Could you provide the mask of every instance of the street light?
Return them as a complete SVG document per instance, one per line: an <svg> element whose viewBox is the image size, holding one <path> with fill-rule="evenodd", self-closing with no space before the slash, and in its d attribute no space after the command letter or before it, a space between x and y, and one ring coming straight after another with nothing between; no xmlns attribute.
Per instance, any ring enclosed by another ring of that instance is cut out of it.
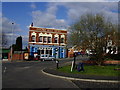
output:
<svg viewBox="0 0 120 90"><path fill-rule="evenodd" d="M13 31L13 24L15 23L12 23L12 30L11 41L11 60L12 62L12 58L13 54L12 56L13 50L13 46L12 48L13 40L13 34L14 36Z"/></svg>

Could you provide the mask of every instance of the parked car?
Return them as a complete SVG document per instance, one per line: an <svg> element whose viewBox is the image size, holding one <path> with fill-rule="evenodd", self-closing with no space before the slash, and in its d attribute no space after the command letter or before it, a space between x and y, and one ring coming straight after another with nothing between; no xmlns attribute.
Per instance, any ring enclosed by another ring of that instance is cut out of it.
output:
<svg viewBox="0 0 120 90"><path fill-rule="evenodd" d="M56 58L51 56L53 55L46 54L42 54L40 57L41 60L43 61L47 60L51 60L54 61L55 59Z"/></svg>

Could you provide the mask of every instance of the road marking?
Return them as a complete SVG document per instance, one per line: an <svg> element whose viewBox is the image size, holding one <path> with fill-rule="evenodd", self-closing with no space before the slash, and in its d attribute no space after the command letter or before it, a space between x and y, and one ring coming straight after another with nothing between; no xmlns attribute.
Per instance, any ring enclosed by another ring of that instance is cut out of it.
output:
<svg viewBox="0 0 120 90"><path fill-rule="evenodd" d="M5 67L6 68L2 71L5 73L7 68Z"/></svg>
<svg viewBox="0 0 120 90"><path fill-rule="evenodd" d="M31 68L29 67L23 67L26 68Z"/></svg>
<svg viewBox="0 0 120 90"><path fill-rule="evenodd" d="M5 73L6 71L7 70L2 71Z"/></svg>
<svg viewBox="0 0 120 90"><path fill-rule="evenodd" d="M104 82L115 83L120 83L120 81L108 80L101 80L89 79L83 79L77 78L67 77L56 75L51 74L43 71L44 70L41 70L42 72L43 73L50 76L55 77L66 79L73 80L85 81L94 82L102 82L100 83Z"/></svg>

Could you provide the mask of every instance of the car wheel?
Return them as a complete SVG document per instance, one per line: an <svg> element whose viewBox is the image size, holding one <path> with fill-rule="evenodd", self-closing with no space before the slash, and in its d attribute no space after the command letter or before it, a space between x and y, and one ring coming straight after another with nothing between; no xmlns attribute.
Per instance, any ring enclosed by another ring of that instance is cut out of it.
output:
<svg viewBox="0 0 120 90"><path fill-rule="evenodd" d="M54 59L51 60L54 61Z"/></svg>
<svg viewBox="0 0 120 90"><path fill-rule="evenodd" d="M45 59L42 60L45 61Z"/></svg>

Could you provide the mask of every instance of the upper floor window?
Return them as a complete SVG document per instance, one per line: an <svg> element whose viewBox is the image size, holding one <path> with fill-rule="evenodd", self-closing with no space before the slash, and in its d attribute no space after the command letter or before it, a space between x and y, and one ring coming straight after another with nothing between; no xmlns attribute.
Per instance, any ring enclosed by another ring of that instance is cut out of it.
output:
<svg viewBox="0 0 120 90"><path fill-rule="evenodd" d="M47 43L47 38L48 37L44 36L44 43Z"/></svg>
<svg viewBox="0 0 120 90"><path fill-rule="evenodd" d="M48 43L51 43L51 37L48 37Z"/></svg>
<svg viewBox="0 0 120 90"><path fill-rule="evenodd" d="M64 43L64 38L61 38L61 43Z"/></svg>
<svg viewBox="0 0 120 90"><path fill-rule="evenodd" d="M54 43L58 43L58 37L55 37L54 39Z"/></svg>
<svg viewBox="0 0 120 90"><path fill-rule="evenodd" d="M36 38L35 35L32 35L32 42L35 42L36 39L34 38Z"/></svg>
<svg viewBox="0 0 120 90"><path fill-rule="evenodd" d="M41 35L39 38L39 42L43 42L43 37Z"/></svg>

